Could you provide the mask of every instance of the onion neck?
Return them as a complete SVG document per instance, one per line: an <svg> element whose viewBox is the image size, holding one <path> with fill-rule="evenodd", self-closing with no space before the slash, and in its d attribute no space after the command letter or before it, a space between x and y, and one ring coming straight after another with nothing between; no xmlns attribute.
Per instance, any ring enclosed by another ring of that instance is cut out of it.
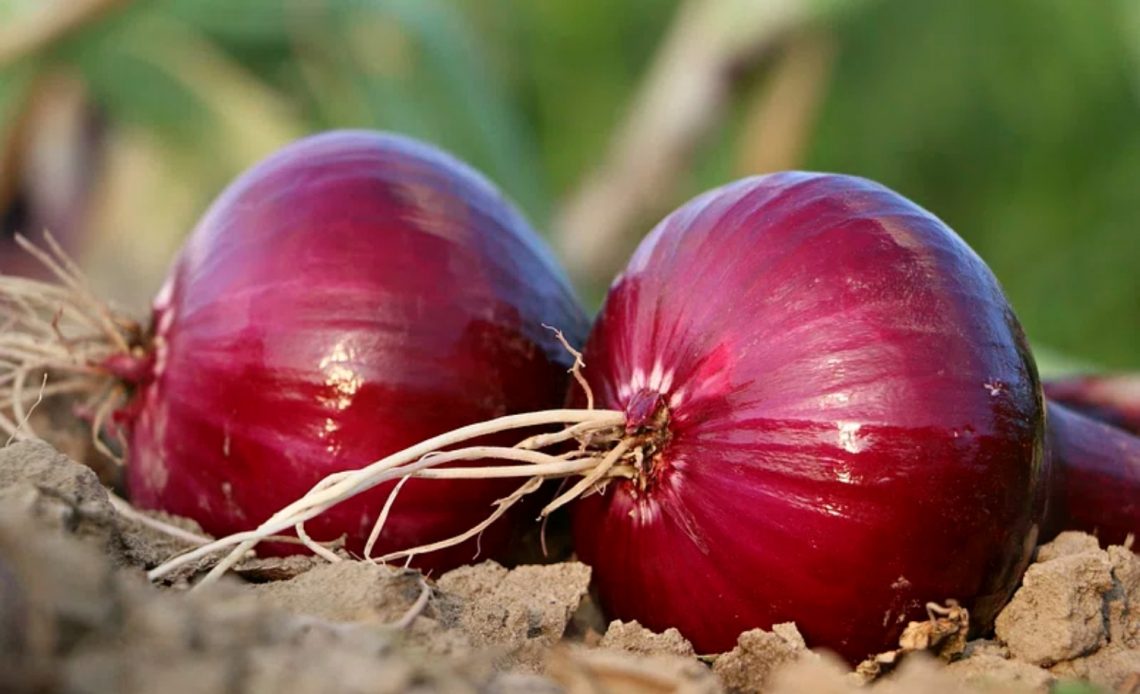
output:
<svg viewBox="0 0 1140 694"><path fill-rule="evenodd" d="M130 352L114 354L103 361L101 367L117 379L127 385L136 387L144 385L154 380L155 358L153 351L140 348L134 348Z"/></svg>

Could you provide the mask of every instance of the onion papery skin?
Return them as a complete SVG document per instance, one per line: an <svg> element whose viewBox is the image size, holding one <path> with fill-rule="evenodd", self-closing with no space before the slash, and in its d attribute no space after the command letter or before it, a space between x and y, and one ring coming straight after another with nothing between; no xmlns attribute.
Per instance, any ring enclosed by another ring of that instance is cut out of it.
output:
<svg viewBox="0 0 1140 694"><path fill-rule="evenodd" d="M1050 399L1048 403L1048 439L1055 479L1051 492L1046 538L1050 538L1063 530L1080 530L1096 535L1102 545L1123 544L1129 536L1140 536L1140 438Z"/></svg>
<svg viewBox="0 0 1140 694"><path fill-rule="evenodd" d="M589 324L548 250L512 205L483 177L459 161L427 145L396 136L362 131L338 131L310 137L280 150L236 180L212 206L186 242L153 309L154 370L125 411L129 431L128 484L133 503L193 518L215 536L251 529L331 473L362 466L433 435L496 416L561 406L571 359L543 323L558 328L579 345ZM511 480L412 480L401 490L374 555L456 536L490 515L493 503L520 484ZM346 535L349 550L359 552L393 484L388 482L307 522L306 533L320 542ZM472 561L477 552L475 541L421 557L418 566L439 569ZM499 521L481 536L482 556L497 556L510 539L509 522Z"/></svg>
<svg viewBox="0 0 1140 694"><path fill-rule="evenodd" d="M1140 374L1129 373L1076 376L1047 381L1043 384L1045 394L1050 400L1140 436Z"/></svg>
<svg viewBox="0 0 1140 694"><path fill-rule="evenodd" d="M893 646L908 620L925 619L924 603L956 598L971 609L975 625L984 629L1009 597L1032 553L1043 515L1048 467L1043 448L1043 406L1038 377L1021 330L993 274L960 238L933 215L879 184L855 177L792 172L746 179L700 196L670 215L648 236L610 290L585 349L586 373L603 407L644 411L645 393L658 393L668 409L664 448L641 481L621 480L575 504L574 539L578 554L592 567L603 607L612 618L635 619L651 629L678 628L701 653L731 650L742 630L794 620L811 646L829 648L851 661Z"/></svg>

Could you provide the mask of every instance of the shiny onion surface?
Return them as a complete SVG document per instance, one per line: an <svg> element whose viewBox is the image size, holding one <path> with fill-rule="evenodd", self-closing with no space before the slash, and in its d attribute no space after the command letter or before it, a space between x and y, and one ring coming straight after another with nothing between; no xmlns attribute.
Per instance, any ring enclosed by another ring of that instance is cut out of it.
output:
<svg viewBox="0 0 1140 694"><path fill-rule="evenodd" d="M925 619L925 603L955 599L969 607L975 624L984 629L1013 591L1040 535L1048 468L1043 449L1044 415L1040 384L1020 328L992 272L942 221L886 187L853 176L789 173L746 179L702 195L670 215L649 235L611 289L586 346L586 373L603 407L626 410L629 429L650 442L641 472L575 504L574 546L592 567L603 607L614 618L637 620L653 630L676 627L702 652L726 651L746 629L794 620L812 646L830 648L852 661L894 646L907 620Z"/></svg>
<svg viewBox="0 0 1140 694"><path fill-rule="evenodd" d="M454 158L413 140L357 130L317 135L284 148L243 175L220 196L190 236L154 306L151 353L140 360L136 395L121 416L129 435L127 468L132 502L192 518L216 536L251 529L333 472L360 466L440 432L501 415L558 406L562 400L570 357L543 324L561 329L579 345L588 324L568 284L545 247L513 206L484 178ZM490 515L493 502L517 486L512 480L411 480L401 491L374 554L455 536ZM310 520L305 529L317 541L346 536L348 549L359 553L392 486L390 482ZM470 543L422 558L427 567L445 567L501 553L512 529L505 518Z"/></svg>

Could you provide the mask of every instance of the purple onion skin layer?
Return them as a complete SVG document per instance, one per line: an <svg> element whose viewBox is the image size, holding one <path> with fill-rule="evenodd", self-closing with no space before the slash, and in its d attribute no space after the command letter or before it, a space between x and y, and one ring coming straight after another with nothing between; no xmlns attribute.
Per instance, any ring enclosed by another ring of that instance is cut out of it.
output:
<svg viewBox="0 0 1140 694"><path fill-rule="evenodd" d="M1140 374L1126 373L1090 375L1047 381L1043 384L1045 395L1051 400L1135 434L1140 434Z"/></svg>
<svg viewBox="0 0 1140 694"><path fill-rule="evenodd" d="M1140 536L1140 438L1061 404L1048 400L1048 440L1054 475L1046 537L1051 537L1064 530L1082 530L1096 535L1103 545L1124 543L1129 535Z"/></svg>
<svg viewBox="0 0 1140 694"><path fill-rule="evenodd" d="M286 147L243 175L215 202L186 243L153 310L155 368L129 410L128 484L134 503L194 518L215 535L250 529L336 471L358 467L444 431L497 416L561 406L570 358L542 323L561 328L572 342L581 342L588 324L566 280L535 233L493 186L467 166L429 146L396 136L345 130L316 136ZM519 481L413 480L404 486L374 553L403 549L463 532L490 514L493 502L518 486ZM346 534L350 551L360 551L392 485L384 484L306 523L307 533L320 541ZM474 540L452 550L423 556L418 565L436 569L470 562L477 552ZM497 556L510 539L510 523L500 521L481 536L482 556Z"/></svg>
<svg viewBox="0 0 1140 694"><path fill-rule="evenodd" d="M813 647L829 648L851 661L893 646L908 620L925 619L924 603L956 598L971 609L975 625L984 630L1011 594L1034 548L1044 511L1047 464L1043 449L1043 407L1039 381L1019 325L991 272L963 241L934 216L883 186L851 176L790 173L746 179L700 196L669 216L648 236L611 289L585 349L586 373L603 407L637 409L644 421L644 401L658 391L668 408L667 441L643 482L621 480L575 505L574 547L592 568L604 610L613 618L638 620L650 629L678 628L700 652L728 651L746 629L794 620Z"/></svg>

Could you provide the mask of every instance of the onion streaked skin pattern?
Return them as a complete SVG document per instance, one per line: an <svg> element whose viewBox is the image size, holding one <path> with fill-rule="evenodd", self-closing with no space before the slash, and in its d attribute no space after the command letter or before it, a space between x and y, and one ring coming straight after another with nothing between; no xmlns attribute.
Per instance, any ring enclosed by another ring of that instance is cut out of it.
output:
<svg viewBox="0 0 1140 694"><path fill-rule="evenodd" d="M1140 536L1140 438L1079 411L1048 399L1048 439L1054 477L1049 506L1048 538L1063 530L1082 530L1097 536L1102 545L1124 544L1129 535Z"/></svg>
<svg viewBox="0 0 1140 694"><path fill-rule="evenodd" d="M128 484L133 503L193 518L217 536L252 528L335 471L359 467L435 434L492 417L561 405L571 358L543 324L562 329L572 342L580 344L588 325L567 281L545 246L511 204L479 174L452 157L411 139L361 131L341 131L310 137L280 150L236 180L211 207L185 244L153 309L153 365L124 415L129 433ZM490 515L492 503L518 486L514 480L410 480L401 491L374 554L447 538L466 530ZM316 541L332 540L346 533L348 549L359 553L392 486L389 482L310 521L305 530ZM437 569L471 561L477 550L473 540L453 549L423 556L418 565ZM510 522L499 521L481 536L482 556L495 556L509 540Z"/></svg>
<svg viewBox="0 0 1140 694"><path fill-rule="evenodd" d="M851 661L894 646L907 620L925 619L924 603L957 599L970 608L974 624L984 630L1014 590L1036 544L1043 515L1048 468L1043 449L1043 404L1039 380L1020 328L993 274L963 240L933 215L885 187L854 177L793 172L746 179L699 196L670 215L647 237L611 288L585 348L586 374L602 406L627 411L630 430L656 431L656 450L638 479L611 481L603 492L577 501L574 516L574 547L592 568L603 607L611 618L635 619L655 631L676 626L701 653L728 651L746 629L793 620L813 647L829 648Z"/></svg>

